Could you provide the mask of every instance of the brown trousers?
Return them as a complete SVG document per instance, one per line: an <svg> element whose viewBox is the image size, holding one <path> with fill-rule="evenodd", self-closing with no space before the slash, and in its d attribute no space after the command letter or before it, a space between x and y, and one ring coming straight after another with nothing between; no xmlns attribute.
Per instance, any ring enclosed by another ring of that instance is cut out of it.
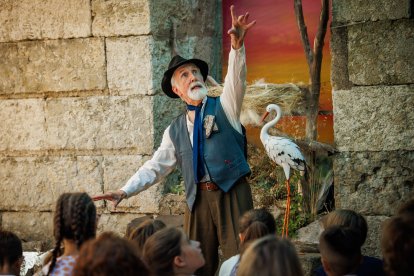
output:
<svg viewBox="0 0 414 276"><path fill-rule="evenodd" d="M230 191L226 193L220 190L214 191L204 191L198 190L196 200L191 213L187 207L184 220L184 230L191 240L196 240L200 242L202 251L206 261L205 266L197 271L195 275L208 276L214 276L217 270L219 262L218 249L220 247L225 259L237 254L239 249L239 240L238 236L239 230L239 218L247 211L253 208L253 204L251 190L249 185L243 177L233 187Z"/></svg>

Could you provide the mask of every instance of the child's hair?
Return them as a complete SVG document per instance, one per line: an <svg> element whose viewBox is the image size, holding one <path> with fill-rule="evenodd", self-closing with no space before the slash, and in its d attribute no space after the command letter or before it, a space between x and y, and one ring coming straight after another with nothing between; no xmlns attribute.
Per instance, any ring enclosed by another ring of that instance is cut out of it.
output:
<svg viewBox="0 0 414 276"><path fill-rule="evenodd" d="M59 198L57 202L54 217L54 228L55 246L52 252L52 258L48 273L48 275L52 272L54 267L56 264L57 257L61 254L61 249L60 249L63 239L69 239L74 241L79 249L84 242L95 237L96 231L96 208L91 198L85 193L64 193Z"/></svg>
<svg viewBox="0 0 414 276"><path fill-rule="evenodd" d="M150 219L148 219L138 225L138 227L134 230L132 232L128 237L128 239L132 241L134 244L137 250L138 254L142 255L143 247L147 239L156 232L166 227L166 224L160 220L154 219L156 220Z"/></svg>
<svg viewBox="0 0 414 276"><path fill-rule="evenodd" d="M145 264L137 255L131 242L112 233L108 232L102 234L96 239L87 241L82 247L73 271L73 276L98 276L123 275L127 276L142 275L149 275L149 271Z"/></svg>
<svg viewBox="0 0 414 276"><path fill-rule="evenodd" d="M405 214L405 213L409 214L414 215L414 198L411 198L411 199L402 204L399 208L397 212L398 215Z"/></svg>
<svg viewBox="0 0 414 276"><path fill-rule="evenodd" d="M275 220L271 213L264 209L253 209L255 210L250 210L243 214L244 215L240 218L239 227L239 232L243 235L243 239L241 247L241 253L243 253L247 246L250 242L267 235L276 233L276 227Z"/></svg>
<svg viewBox="0 0 414 276"><path fill-rule="evenodd" d="M253 242L246 250L241 259L239 267L237 271L237 276L249 276L253 275L258 276L266 276L270 275L277 276L302 276L303 274L302 268L296 251L292 243L288 240L279 238L274 235L268 235Z"/></svg>
<svg viewBox="0 0 414 276"><path fill-rule="evenodd" d="M149 268L153 270L154 274L158 276L166 276L174 274L173 262L175 257L181 255L181 243L184 233L180 230L174 227L168 227L155 233L148 238L144 246L143 252L144 258Z"/></svg>
<svg viewBox="0 0 414 276"><path fill-rule="evenodd" d="M404 213L392 218L385 222L382 232L381 244L384 263L384 270L388 273L386 274L392 276L401 275L414 275L414 265L411 263L414 258L414 217L412 214Z"/></svg>
<svg viewBox="0 0 414 276"><path fill-rule="evenodd" d="M332 226L325 229L321 235L319 241L319 247L325 271L329 271L335 275L343 275L353 273L358 267L361 260L361 236L359 231L355 228L340 226ZM325 267L325 261L329 267Z"/></svg>
<svg viewBox="0 0 414 276"><path fill-rule="evenodd" d="M324 227L325 229L332 226L341 226L350 227L360 232L360 238L361 242L360 247L364 244L367 236L368 228L367 223L364 217L356 212L352 210L344 209L339 209L332 212L327 215L324 221Z"/></svg>
<svg viewBox="0 0 414 276"><path fill-rule="evenodd" d="M18 236L13 233L8 231L0 230L0 267L3 267L5 265L10 265L10 266L14 264L20 259L23 257L23 253L21 240L18 237Z"/></svg>

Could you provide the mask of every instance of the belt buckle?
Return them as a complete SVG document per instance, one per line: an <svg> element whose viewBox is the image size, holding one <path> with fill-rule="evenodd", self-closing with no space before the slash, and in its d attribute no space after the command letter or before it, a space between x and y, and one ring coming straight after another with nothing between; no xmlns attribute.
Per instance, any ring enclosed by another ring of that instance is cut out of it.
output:
<svg viewBox="0 0 414 276"><path fill-rule="evenodd" d="M207 182L206 184L205 182L206 188L206 190L210 192L210 191L214 191L215 190L211 187L213 186L211 182Z"/></svg>

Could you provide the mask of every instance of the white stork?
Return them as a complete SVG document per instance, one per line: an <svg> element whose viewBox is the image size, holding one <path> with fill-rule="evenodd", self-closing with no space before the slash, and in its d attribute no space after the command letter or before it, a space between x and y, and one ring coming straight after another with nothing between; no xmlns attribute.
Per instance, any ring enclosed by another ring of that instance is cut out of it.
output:
<svg viewBox="0 0 414 276"><path fill-rule="evenodd" d="M276 111L276 117L272 120L264 125L261 130L260 138L268 155L275 163L283 168L286 177L287 197L286 209L284 218L284 222L282 232L282 236L288 236L288 228L290 209L290 168L297 170L304 174L306 170L306 162L298 146L290 139L282 137L272 136L267 133L269 129L277 124L282 115L281 108L275 104L269 104L262 118L262 123L271 111Z"/></svg>

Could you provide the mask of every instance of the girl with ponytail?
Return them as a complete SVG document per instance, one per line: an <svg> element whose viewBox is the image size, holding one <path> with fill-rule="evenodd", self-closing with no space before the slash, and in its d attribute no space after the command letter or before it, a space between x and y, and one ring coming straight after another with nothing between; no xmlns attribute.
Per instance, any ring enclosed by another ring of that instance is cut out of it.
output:
<svg viewBox="0 0 414 276"><path fill-rule="evenodd" d="M96 208L91 198L85 193L64 193L59 198L57 202L54 217L54 230L55 246L52 252L52 256L51 261L42 269L43 275L71 275L81 245L86 241L95 237L97 223Z"/></svg>
<svg viewBox="0 0 414 276"><path fill-rule="evenodd" d="M240 254L234 256L225 261L222 265L219 272L219 276L235 276L240 262L240 257L244 252L250 243L269 234L276 235L276 226L274 217L267 210L263 209L255 209L246 212L240 219L239 226L240 250Z"/></svg>

